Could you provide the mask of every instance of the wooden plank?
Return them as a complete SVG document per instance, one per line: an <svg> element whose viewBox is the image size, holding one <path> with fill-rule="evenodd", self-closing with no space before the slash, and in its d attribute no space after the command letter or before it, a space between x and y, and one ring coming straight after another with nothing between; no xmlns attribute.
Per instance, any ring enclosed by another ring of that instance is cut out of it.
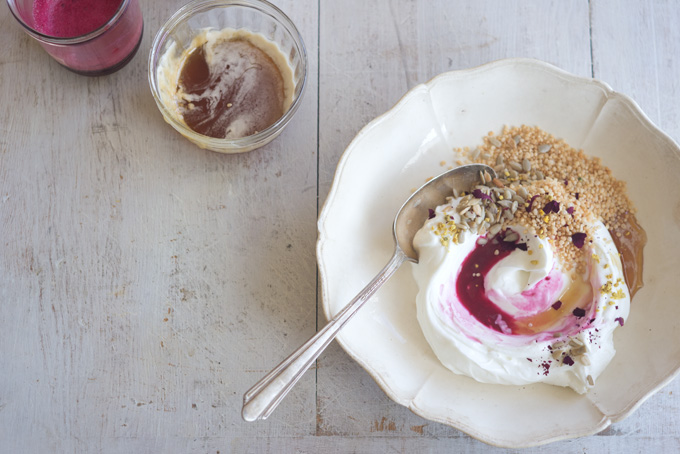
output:
<svg viewBox="0 0 680 454"><path fill-rule="evenodd" d="M90 79L72 74L51 61L34 41L23 34L6 7L0 14L4 42L0 73L0 97L3 101L0 151L0 204L2 240L0 244L0 286L4 303L0 307L0 344L4 353L0 378L0 452L31 452L34 446L53 452L107 451L116 440L130 441L125 452L154 452L174 437L191 440L220 436L304 436L315 432L315 375L308 375L266 424L245 424L239 417L243 394L252 384L315 331L316 132L317 104L316 72L317 2L278 2L300 28L309 50L310 76L303 104L285 132L271 145L244 155L223 155L198 149L164 123L149 92L146 71L148 53L155 30L185 1L142 3L146 29L140 52L128 66L112 76Z"/></svg>

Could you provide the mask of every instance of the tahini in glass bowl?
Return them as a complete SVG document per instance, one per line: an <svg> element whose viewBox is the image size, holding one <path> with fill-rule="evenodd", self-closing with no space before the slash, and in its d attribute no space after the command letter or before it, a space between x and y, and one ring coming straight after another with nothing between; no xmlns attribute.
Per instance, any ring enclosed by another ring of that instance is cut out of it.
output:
<svg viewBox="0 0 680 454"><path fill-rule="evenodd" d="M277 7L263 0L195 0L182 7L161 27L154 40L148 62L148 74L150 86L154 99L166 122L186 138L200 147L223 153L239 153L253 150L267 144L279 135L292 118L299 107L306 82L307 72L307 55L301 35L291 20ZM205 29L220 30L226 29L245 30L251 33L261 35L267 40L275 44L287 61L291 71L293 87L290 105L280 118L268 127L245 137L228 139L211 137L196 132L184 122L172 98L164 87L177 87L177 78L170 80L166 73L158 70L164 58L180 59L195 37Z"/></svg>

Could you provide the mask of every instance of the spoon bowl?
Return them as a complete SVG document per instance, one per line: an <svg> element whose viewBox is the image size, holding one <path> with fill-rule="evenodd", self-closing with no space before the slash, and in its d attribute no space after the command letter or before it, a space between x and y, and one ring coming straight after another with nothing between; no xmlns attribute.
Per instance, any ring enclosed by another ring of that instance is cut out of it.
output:
<svg viewBox="0 0 680 454"><path fill-rule="evenodd" d="M417 232L429 217L429 210L445 203L454 193L467 191L477 182L483 182L485 174L493 178L497 177L492 168L481 164L469 164L450 170L427 182L410 196L398 211L393 224L393 234L395 242L395 250L389 262L370 283L317 333L245 393L242 414L243 420L252 421L267 418L311 365L336 336L339 331L364 304L394 273L405 261L418 262L418 253L413 246L413 240Z"/></svg>

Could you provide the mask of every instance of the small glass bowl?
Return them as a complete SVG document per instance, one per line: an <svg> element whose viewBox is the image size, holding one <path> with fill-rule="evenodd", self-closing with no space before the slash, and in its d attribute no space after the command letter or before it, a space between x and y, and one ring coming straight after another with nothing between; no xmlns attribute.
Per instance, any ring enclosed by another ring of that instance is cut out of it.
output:
<svg viewBox="0 0 680 454"><path fill-rule="evenodd" d="M161 27L154 39L149 57L148 68L148 75L150 86L154 99L166 122L189 140L202 148L224 153L239 153L253 150L267 144L278 136L291 119L299 107L307 79L307 56L302 37L293 23L280 9L264 0L194 0L181 8ZM283 116L266 129L251 135L236 139L224 139L211 137L200 134L187 127L181 119L177 110L165 105L161 91L163 81L159 80L158 69L161 59L168 50L175 52L177 57L188 47L196 34L206 28L221 30L225 28L238 29L245 29L253 33L260 34L278 46L281 52L287 59L293 75L294 91L292 103Z"/></svg>

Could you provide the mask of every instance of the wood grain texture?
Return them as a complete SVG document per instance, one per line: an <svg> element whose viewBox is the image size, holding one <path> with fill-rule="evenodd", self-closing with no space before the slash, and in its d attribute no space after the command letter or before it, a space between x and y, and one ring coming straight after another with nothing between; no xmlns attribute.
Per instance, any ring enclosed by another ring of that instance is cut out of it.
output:
<svg viewBox="0 0 680 454"><path fill-rule="evenodd" d="M301 30L308 51L309 78L302 106L284 133L267 147L242 155L222 155L197 149L163 122L147 86L146 61L154 34L184 0L142 3L146 31L138 54L127 67L111 76L89 79L65 71L19 28L6 7L0 9L0 100L0 426L0 453L37 452L175 453L386 452L507 452L479 442L452 428L424 420L388 399L372 379L334 343L268 421L248 424L240 419L242 393L322 325L315 264L316 218L330 188L335 167L345 147L362 126L391 107L410 88L442 72L470 67L506 57L534 57L582 76L593 75L634 98L653 121L676 140L680 139L679 74L680 5L671 0L477 1L276 1ZM551 452L674 452L680 450L680 384L676 379L629 417L598 435L550 445Z"/></svg>
<svg viewBox="0 0 680 454"><path fill-rule="evenodd" d="M301 30L310 52L310 82L300 111L281 137L265 148L244 155L221 155L196 148L164 123L147 87L146 60L154 33L183 1L144 4L146 33L138 55L127 67L110 77L87 79L63 70L17 27L7 10L2 10L3 38L12 44L2 66L2 87L6 130L0 162L2 185L2 242L0 286L5 302L0 309L0 344L5 354L1 382L0 438L4 452L107 452L113 440L135 440L132 452L155 452L166 446L166 439L183 439L186 453L195 440L210 437L260 436L291 437L314 433L314 374L309 374L265 426L244 424L239 416L243 392L298 344L315 332L316 306L315 246L316 230L316 35L316 3L308 2L281 2Z"/></svg>

